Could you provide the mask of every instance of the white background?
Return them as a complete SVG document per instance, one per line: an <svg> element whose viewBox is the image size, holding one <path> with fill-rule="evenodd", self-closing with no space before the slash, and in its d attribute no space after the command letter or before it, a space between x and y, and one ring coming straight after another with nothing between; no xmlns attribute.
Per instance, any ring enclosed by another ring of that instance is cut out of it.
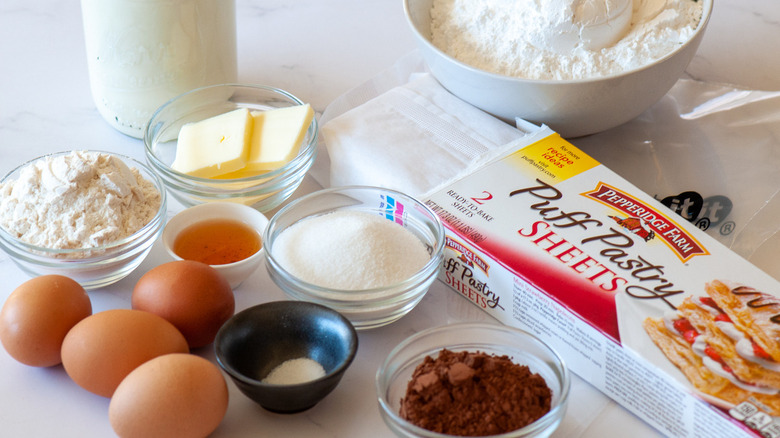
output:
<svg viewBox="0 0 780 438"><path fill-rule="evenodd" d="M75 0L3 0L0 4L0 175L28 160L49 152L78 148L112 150L143 160L142 143L112 130L99 116L90 96L79 3ZM415 49L399 0L237 0L239 82L272 85L292 92L321 113L332 100L392 65L397 59ZM290 416L270 414L246 399L231 385L230 411L214 436L379 437L392 436L379 417L373 384L375 369L390 349L404 338L429 326L487 317L437 282L420 305L401 321L384 328L361 333L359 355L339 387L313 410ZM57 436L62 437L111 436L107 418L108 400L88 393L69 381L62 368L36 369L17 364L4 352L0 352L0 424L3 436ZM687 75L698 80L727 83L758 90L780 90L780 58L775 50L780 38L780 4L775 0L716 0L709 28ZM578 379L574 384L570 409L557 437L654 436L655 432ZM107 289L90 292L95 310L129 306L128 299L134 283L143 272L168 259L158 244L136 273ZM284 298L262 267L236 293L238 307ZM26 278L4 254L0 254L0 302ZM209 348L195 353L214 358ZM314 188L309 180L300 191Z"/></svg>

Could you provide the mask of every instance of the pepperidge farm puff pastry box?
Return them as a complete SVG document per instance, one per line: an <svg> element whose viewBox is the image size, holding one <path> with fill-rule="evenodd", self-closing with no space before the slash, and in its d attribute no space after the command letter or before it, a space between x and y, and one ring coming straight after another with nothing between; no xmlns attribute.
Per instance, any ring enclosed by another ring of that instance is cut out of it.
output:
<svg viewBox="0 0 780 438"><path fill-rule="evenodd" d="M570 369L666 435L686 437L780 436L780 287L779 283L545 127L533 142L426 197L426 203L442 218L448 233L441 281L501 322L534 333L560 352Z"/></svg>

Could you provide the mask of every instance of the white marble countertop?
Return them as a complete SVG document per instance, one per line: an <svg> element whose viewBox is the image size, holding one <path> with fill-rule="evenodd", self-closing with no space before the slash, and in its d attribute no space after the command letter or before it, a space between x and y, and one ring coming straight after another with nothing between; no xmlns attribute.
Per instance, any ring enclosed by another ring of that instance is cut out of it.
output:
<svg viewBox="0 0 780 438"><path fill-rule="evenodd" d="M90 96L79 3L75 0L4 0L0 5L0 175L41 154L75 148L99 149L119 152L144 160L142 143L115 131L99 116ZM415 48L399 0L237 0L239 82L266 84L285 89L311 104L319 113L338 96L376 75ZM381 360L401 339L427 327L461 320L489 318L462 299L454 298L442 283L436 282L421 304L402 320L387 327L361 333L359 354L339 387L314 409L295 415L270 414L252 403L230 384L231 396L228 414L213 436L379 437L392 436L380 418L374 390L374 375ZM87 393L70 381L61 366L41 370L20 365L2 351L0 355L0 421L3 436L37 436L80 437L113 435L107 417L108 399ZM780 58L771 50L780 40L780 4L775 0L716 0L709 28L687 74L694 79L731 84L757 90L780 90ZM598 437L631 435L636 438L657 435L653 430L582 381L575 378L569 412L556 437ZM116 307L128 307L131 289L141 273L168 259L158 244L139 269L128 278L90 294L96 311ZM284 297L261 267L236 293L238 308ZM0 257L0 302L27 278L3 253ZM213 354L208 348L195 352L213 360ZM301 191L312 189L308 180Z"/></svg>

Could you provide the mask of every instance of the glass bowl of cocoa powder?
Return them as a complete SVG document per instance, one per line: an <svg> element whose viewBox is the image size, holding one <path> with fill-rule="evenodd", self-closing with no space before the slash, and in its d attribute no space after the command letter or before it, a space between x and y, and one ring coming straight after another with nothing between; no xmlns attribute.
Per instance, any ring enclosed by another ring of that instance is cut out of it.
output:
<svg viewBox="0 0 780 438"><path fill-rule="evenodd" d="M392 350L377 372L376 385L381 416L390 430L400 437L441 438L459 436L484 436L508 438L527 437L548 437L558 427L565 414L570 386L570 374L560 355L534 335L519 329L494 323L468 323L464 322L432 328L412 335Z"/></svg>

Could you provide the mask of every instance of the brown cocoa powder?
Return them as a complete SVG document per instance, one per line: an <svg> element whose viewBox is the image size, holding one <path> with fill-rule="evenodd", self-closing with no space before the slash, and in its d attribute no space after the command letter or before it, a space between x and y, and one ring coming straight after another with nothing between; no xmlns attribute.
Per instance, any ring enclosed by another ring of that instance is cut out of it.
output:
<svg viewBox="0 0 780 438"><path fill-rule="evenodd" d="M481 352L454 352L444 348L435 359L428 355L417 367L408 383L406 393L401 401L400 416L415 425L434 432L460 436L486 436L509 432L523 427L537 420L550 410L552 393L543 377L530 371L527 366L514 363L508 356L491 355Z"/></svg>

